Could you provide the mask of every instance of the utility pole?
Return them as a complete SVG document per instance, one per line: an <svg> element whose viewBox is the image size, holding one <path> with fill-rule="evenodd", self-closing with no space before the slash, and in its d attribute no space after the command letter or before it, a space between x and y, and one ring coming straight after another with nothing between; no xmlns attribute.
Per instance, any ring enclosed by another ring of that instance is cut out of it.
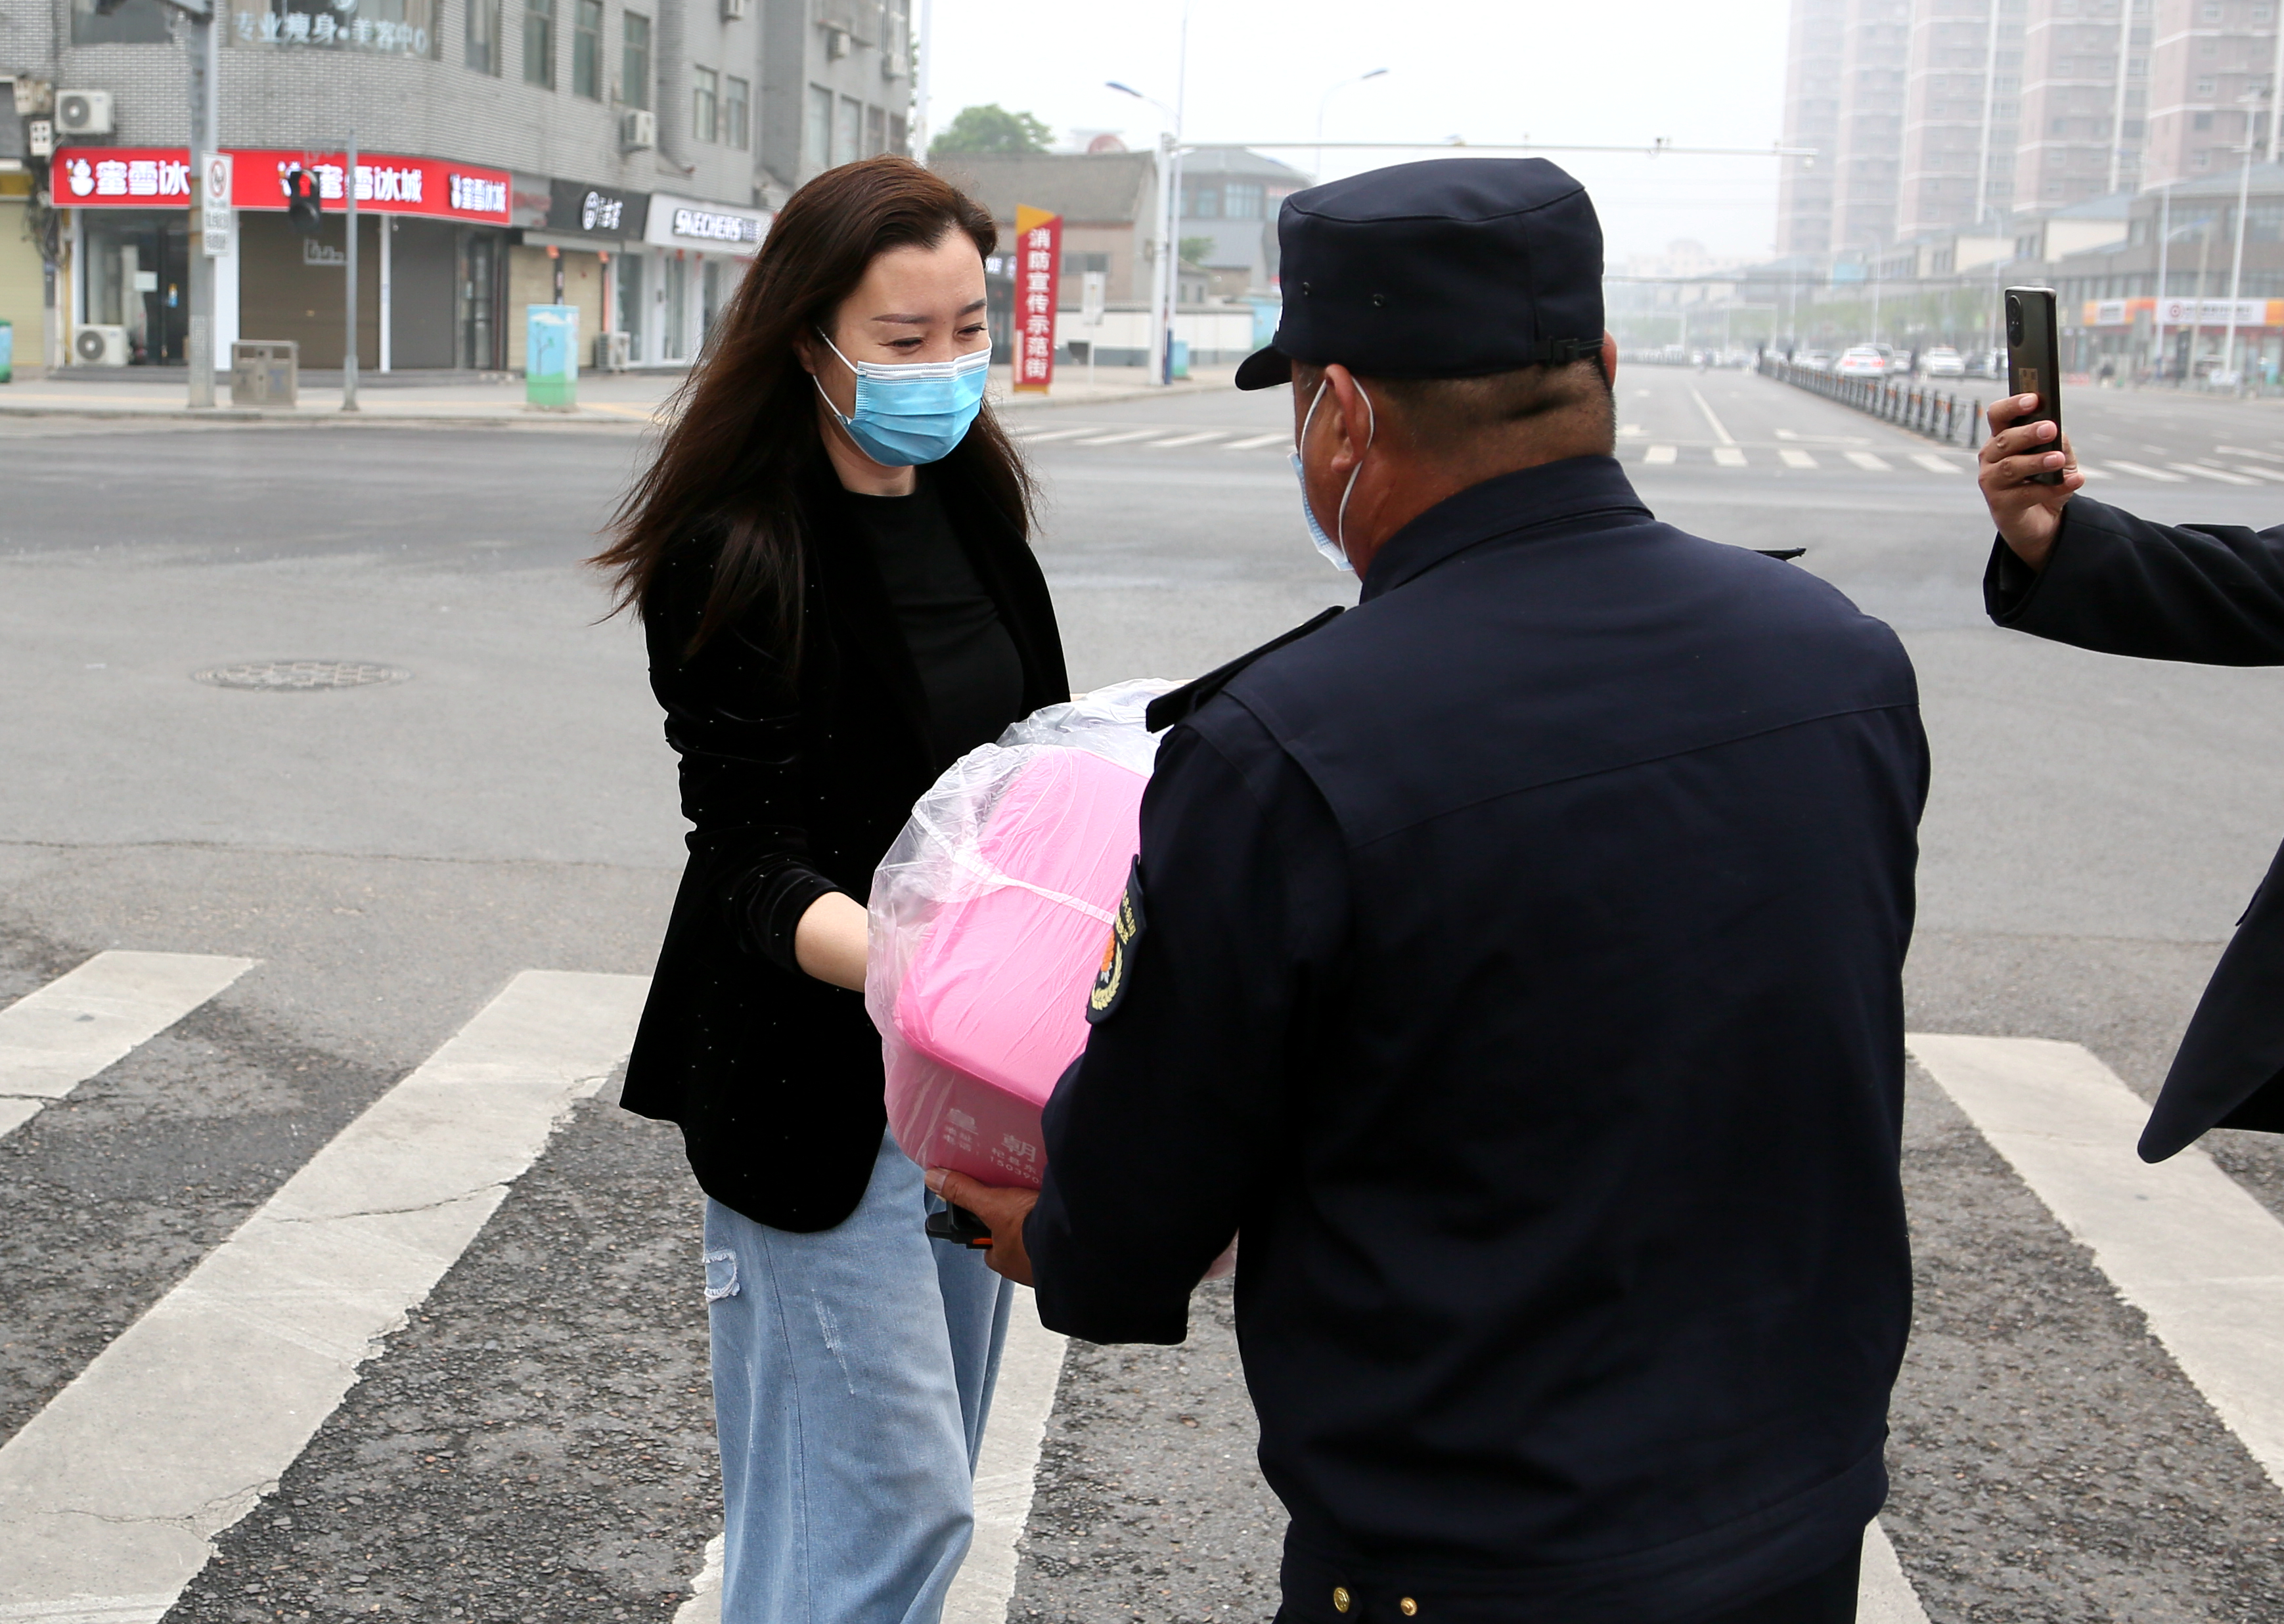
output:
<svg viewBox="0 0 2284 1624"><path fill-rule="evenodd" d="M2165 334L2165 302L2168 293L2168 259L2171 231L2170 225L2171 183L2161 190L2160 246L2158 258L2155 306L2155 358L2156 380L2163 383L2166 371Z"/></svg>
<svg viewBox="0 0 2284 1624"><path fill-rule="evenodd" d="M342 409L344 412L360 411L356 398L358 367L358 257L356 190L357 145L355 128L350 129L344 179L346 242L345 284L345 341Z"/></svg>
<svg viewBox="0 0 2284 1624"><path fill-rule="evenodd" d="M218 143L218 0L210 0L201 10L176 5L191 29L186 43L189 71L189 168L190 235L195 238L188 256L189 304L186 362L188 373L187 405L195 410L215 407L215 271L202 225L207 165Z"/></svg>
<svg viewBox="0 0 2284 1624"><path fill-rule="evenodd" d="M2131 25L2137 0L2119 0L2120 9L2119 34L2116 56L2116 82L2114 101L2107 191L2115 194L2120 188L2124 121L2131 54Z"/></svg>

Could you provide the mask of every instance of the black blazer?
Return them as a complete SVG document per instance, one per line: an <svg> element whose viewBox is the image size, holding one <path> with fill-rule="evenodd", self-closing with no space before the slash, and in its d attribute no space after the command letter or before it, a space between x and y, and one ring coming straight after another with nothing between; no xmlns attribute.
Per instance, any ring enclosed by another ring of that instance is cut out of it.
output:
<svg viewBox="0 0 2284 1624"><path fill-rule="evenodd" d="M838 482L821 466L802 492L808 535L802 663L790 678L763 623L731 625L685 660L719 552L718 535L696 535L666 564L643 605L653 691L666 711L665 736L678 755L689 856L629 1065L622 1104L638 1113L678 1123L697 1181L708 1195L758 1222L802 1232L841 1223L862 1198L885 1126L882 1055L860 995L805 976L794 960L794 928L813 901L836 888L864 902L879 862L937 772L928 750L923 689L880 579ZM949 516L1021 659L1024 712L1068 698L1069 684L1047 584L1021 531L955 457L919 471L940 489Z"/></svg>
<svg viewBox="0 0 2284 1624"><path fill-rule="evenodd" d="M2171 527L2152 523L2080 495L2062 509L2062 529L2044 571L2034 575L2002 542L1996 543L1984 581L1986 608L1998 624L2094 651L2158 660L2240 666L2284 665L2284 527L2263 531L2228 526ZM2152 1162L2171 1156L2215 1125L2284 1133L2284 850L2280 850L2219 962L2188 1027L2139 1144L2139 1154Z"/></svg>

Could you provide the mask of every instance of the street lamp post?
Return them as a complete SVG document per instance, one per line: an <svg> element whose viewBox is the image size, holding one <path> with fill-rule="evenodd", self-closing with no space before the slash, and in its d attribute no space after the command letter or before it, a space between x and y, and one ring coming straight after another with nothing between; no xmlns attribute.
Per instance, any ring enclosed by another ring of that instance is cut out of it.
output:
<svg viewBox="0 0 2284 1624"><path fill-rule="evenodd" d="M1330 99L1339 90L1387 74L1388 68L1380 67L1337 82L1327 89L1320 99L1318 114L1316 126L1317 145L1315 160L1316 180L1322 181L1324 127Z"/></svg>
<svg viewBox="0 0 2284 1624"><path fill-rule="evenodd" d="M1185 77L1187 8L1185 4L1181 34L1184 69L1177 78L1177 101L1173 108L1120 82L1107 82L1106 87L1153 105L1165 116L1171 127L1161 135L1157 157L1157 176L1161 190L1158 203L1158 247L1154 284L1152 347L1154 381L1164 386L1172 382L1173 332L1178 290L1178 238L1182 105Z"/></svg>
<svg viewBox="0 0 2284 1624"><path fill-rule="evenodd" d="M2250 168L2256 144L2256 109L2265 94L2265 86L2241 98L2246 121L2236 212L2229 310L2224 355L2224 368L2232 377L2232 387L2241 388L2236 381L2236 357L2237 302L2241 290Z"/></svg>

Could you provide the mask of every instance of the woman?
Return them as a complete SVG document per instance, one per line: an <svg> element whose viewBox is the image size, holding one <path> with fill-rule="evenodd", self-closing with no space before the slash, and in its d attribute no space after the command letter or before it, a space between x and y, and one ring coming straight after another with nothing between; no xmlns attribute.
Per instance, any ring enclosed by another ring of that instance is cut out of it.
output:
<svg viewBox="0 0 2284 1624"><path fill-rule="evenodd" d="M657 457L624 502L601 564L643 620L668 738L677 753L690 855L624 1083L627 1108L677 1123L707 1202L705 1262L726 1515L724 1616L728 1624L933 1624L971 1535L971 1480L1005 1329L1007 1300L979 1253L927 1240L922 1175L885 1136L881 1047L862 1003L869 881L914 802L949 762L1069 689L1046 583L1028 546L1031 484L1016 452L981 400L989 353L983 261L997 239L989 214L914 162L884 157L829 171L789 200L724 316Z"/></svg>

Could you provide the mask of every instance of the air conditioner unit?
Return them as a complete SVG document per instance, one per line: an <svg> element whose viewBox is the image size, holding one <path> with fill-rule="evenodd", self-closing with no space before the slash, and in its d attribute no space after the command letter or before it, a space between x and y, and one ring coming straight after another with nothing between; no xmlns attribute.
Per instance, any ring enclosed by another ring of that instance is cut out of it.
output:
<svg viewBox="0 0 2284 1624"><path fill-rule="evenodd" d="M59 134L73 136L100 136L113 133L113 94L104 90L62 90L56 95L56 128Z"/></svg>
<svg viewBox="0 0 2284 1624"><path fill-rule="evenodd" d="M723 20L731 21L742 20L747 14L747 0L720 0L720 16Z"/></svg>
<svg viewBox="0 0 2284 1624"><path fill-rule="evenodd" d="M129 331L121 325L82 325L75 329L73 340L74 357L77 363L90 366L126 366L129 360Z"/></svg>
<svg viewBox="0 0 2284 1624"><path fill-rule="evenodd" d="M630 363L630 337L626 332L608 332L596 334L594 340L594 370L602 372L623 372L629 369Z"/></svg>
<svg viewBox="0 0 2284 1624"><path fill-rule="evenodd" d="M622 112L620 122L620 138L622 150L630 152L653 147L655 144L655 115L652 111L642 109L629 109Z"/></svg>

